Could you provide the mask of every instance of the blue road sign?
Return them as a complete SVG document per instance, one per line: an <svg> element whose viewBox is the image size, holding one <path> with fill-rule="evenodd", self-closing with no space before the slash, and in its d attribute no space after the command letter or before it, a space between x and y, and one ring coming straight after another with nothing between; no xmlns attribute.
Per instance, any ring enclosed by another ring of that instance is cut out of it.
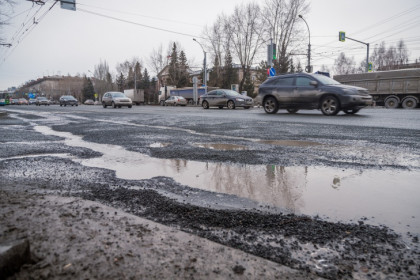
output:
<svg viewBox="0 0 420 280"><path fill-rule="evenodd" d="M276 70L272 67L271 69L270 67L269 74L271 76L275 76L276 74Z"/></svg>

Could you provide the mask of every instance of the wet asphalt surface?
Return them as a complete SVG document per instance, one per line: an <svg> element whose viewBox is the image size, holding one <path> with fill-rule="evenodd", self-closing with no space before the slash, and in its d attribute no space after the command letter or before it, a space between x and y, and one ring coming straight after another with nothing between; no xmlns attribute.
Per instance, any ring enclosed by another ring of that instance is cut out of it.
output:
<svg viewBox="0 0 420 280"><path fill-rule="evenodd" d="M271 209L261 204L231 195L205 191L179 184L171 177L162 176L140 180L119 179L115 172L108 169L84 166L74 159L98 158L102 154L95 150L67 145L61 137L43 134L34 129L35 126L47 126L58 132L67 132L81 136L87 142L120 146L129 151L145 154L154 158L250 165L317 166L366 170L402 170L419 173L420 133L420 110L387 110L378 108L362 110L359 115L327 117L314 110L292 115L281 112L275 116L265 114L262 109L236 110L203 109L194 107L174 108L143 106L130 109L104 109L98 106L61 107L7 106L8 115L0 117L0 178L3 189L28 192L51 193L66 196L76 196L99 202L125 211L297 269L330 279L416 279L420 278L419 232L396 232L391 228L369 223L369 217L359 216L352 222L330 221L314 215L295 214L285 209ZM220 150L197 147L196 143L217 143L243 145L247 150ZM271 145L258 140L305 141L321 145ZM157 143L166 144L161 146L152 146ZM418 220L413 215L413 224Z"/></svg>

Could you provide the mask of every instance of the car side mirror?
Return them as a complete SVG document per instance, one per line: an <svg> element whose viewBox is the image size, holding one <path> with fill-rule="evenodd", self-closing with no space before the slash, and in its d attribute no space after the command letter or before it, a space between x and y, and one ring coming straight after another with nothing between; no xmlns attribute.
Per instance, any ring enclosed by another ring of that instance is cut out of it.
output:
<svg viewBox="0 0 420 280"><path fill-rule="evenodd" d="M318 86L318 82L316 81L311 81L310 84L311 85L315 87L317 87Z"/></svg>

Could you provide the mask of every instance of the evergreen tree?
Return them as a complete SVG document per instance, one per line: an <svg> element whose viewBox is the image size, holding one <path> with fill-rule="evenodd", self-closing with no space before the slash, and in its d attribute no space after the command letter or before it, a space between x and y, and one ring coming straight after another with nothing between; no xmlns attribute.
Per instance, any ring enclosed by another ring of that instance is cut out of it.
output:
<svg viewBox="0 0 420 280"><path fill-rule="evenodd" d="M128 90L129 89L135 88L134 87L134 74L133 67L131 66L129 66L128 76L126 82Z"/></svg>
<svg viewBox="0 0 420 280"><path fill-rule="evenodd" d="M168 68L169 76L169 82L172 84L170 85L176 86L178 82L179 78L179 68L178 55L176 43L174 43L173 46L170 58L169 69Z"/></svg>
<svg viewBox="0 0 420 280"><path fill-rule="evenodd" d="M94 99L94 93L95 93L93 85L91 79L84 76L83 80L83 84L82 95L84 100L90 99Z"/></svg>
<svg viewBox="0 0 420 280"><path fill-rule="evenodd" d="M229 50L227 50L225 57L225 64L223 68L223 79L222 88L230 89L232 84L237 84L239 81L238 74L237 76L237 72L238 71L233 68L233 62L232 57Z"/></svg>
<svg viewBox="0 0 420 280"><path fill-rule="evenodd" d="M291 58L290 61L290 71L291 73L295 73L296 71L293 61L293 58Z"/></svg>
<svg viewBox="0 0 420 280"><path fill-rule="evenodd" d="M251 78L250 71L250 69L248 69L244 84L243 89L243 91L246 91L248 96L252 97L253 99L256 95L254 94L254 90L255 86Z"/></svg>
<svg viewBox="0 0 420 280"><path fill-rule="evenodd" d="M268 77L268 73L267 72L270 67L266 61L261 61L258 67L257 68L257 80L261 83L265 81Z"/></svg>
<svg viewBox="0 0 420 280"><path fill-rule="evenodd" d="M179 69L179 73L178 80L176 84L177 87L179 88L187 86L189 84L189 80L188 65L186 56L184 51L181 51L179 57L179 63L178 61Z"/></svg>
<svg viewBox="0 0 420 280"><path fill-rule="evenodd" d="M219 59L217 55L216 54L215 59L213 64L213 68L209 75L209 80L208 84L209 86L218 87L223 87L222 83L221 74L221 69Z"/></svg>
<svg viewBox="0 0 420 280"><path fill-rule="evenodd" d="M125 78L121 71L120 73L120 76L117 76L116 81L118 91L123 92L124 92L125 80Z"/></svg>
<svg viewBox="0 0 420 280"><path fill-rule="evenodd" d="M303 72L303 67L302 69L301 63L302 62L298 61L297 72L299 73Z"/></svg>
<svg viewBox="0 0 420 280"><path fill-rule="evenodd" d="M151 102L154 104L156 104L158 100L157 97L157 92L156 90L157 82L155 77L153 77L150 82L150 90Z"/></svg>
<svg viewBox="0 0 420 280"><path fill-rule="evenodd" d="M150 90L150 77L148 73L148 72L146 67L142 76L141 84L141 88L144 89L145 102L150 102L150 98L149 94Z"/></svg>
<svg viewBox="0 0 420 280"><path fill-rule="evenodd" d="M134 68L135 71L134 72L136 80L136 86L138 88L136 89L141 88L141 82L143 77L142 76L141 70L141 66L139 62L137 61Z"/></svg>

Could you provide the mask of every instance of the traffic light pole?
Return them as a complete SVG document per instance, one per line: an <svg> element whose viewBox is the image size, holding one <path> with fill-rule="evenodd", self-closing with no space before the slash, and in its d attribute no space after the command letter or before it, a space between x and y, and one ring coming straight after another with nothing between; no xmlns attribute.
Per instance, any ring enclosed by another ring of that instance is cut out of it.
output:
<svg viewBox="0 0 420 280"><path fill-rule="evenodd" d="M367 51L366 66L366 72L369 72L369 43L367 43L354 39L353 39L349 37L345 36L345 38L359 43L364 44L367 46Z"/></svg>

